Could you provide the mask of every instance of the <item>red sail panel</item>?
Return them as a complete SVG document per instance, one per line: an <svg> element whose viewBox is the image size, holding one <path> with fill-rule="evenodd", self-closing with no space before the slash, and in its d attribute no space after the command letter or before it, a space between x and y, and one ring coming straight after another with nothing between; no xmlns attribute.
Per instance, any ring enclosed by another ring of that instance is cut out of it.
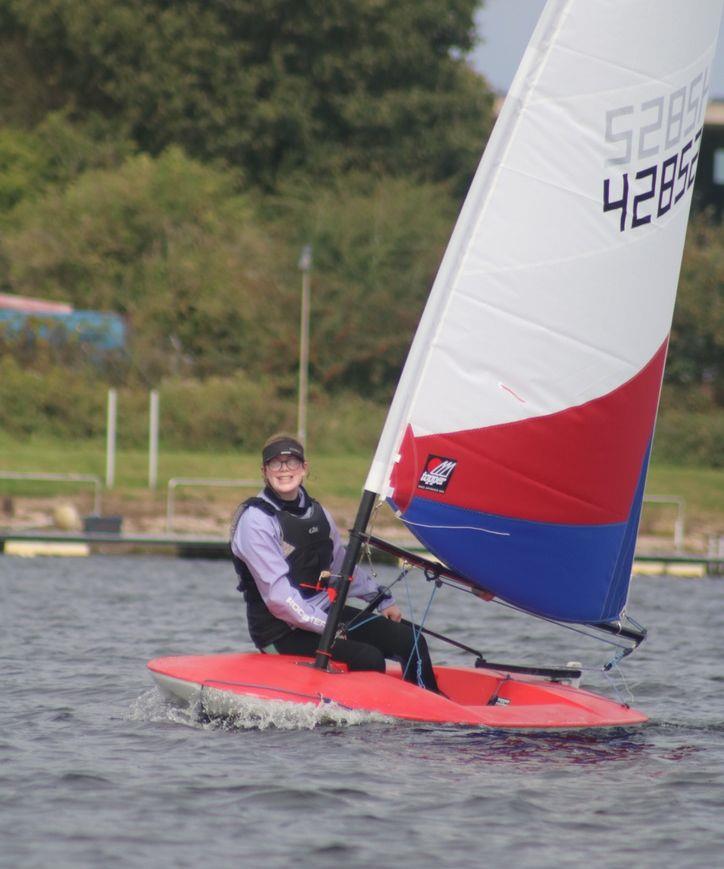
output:
<svg viewBox="0 0 724 869"><path fill-rule="evenodd" d="M545 416L477 429L416 437L408 426L391 479L394 503L403 513L414 496L480 512L542 522L595 525L626 522L654 424L668 341L664 342L642 371L614 391L579 406ZM426 486L421 475L440 466L439 485Z"/></svg>

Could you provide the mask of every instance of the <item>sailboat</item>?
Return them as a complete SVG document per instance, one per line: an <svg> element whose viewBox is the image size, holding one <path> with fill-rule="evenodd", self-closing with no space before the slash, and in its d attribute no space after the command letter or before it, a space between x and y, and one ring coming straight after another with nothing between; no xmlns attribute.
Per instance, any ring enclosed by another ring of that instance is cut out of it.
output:
<svg viewBox="0 0 724 869"><path fill-rule="evenodd" d="M402 680L400 672L352 673L330 662L329 654L353 569L369 542L397 551L370 536L368 527L375 505L385 501L435 559L402 554L432 575L548 620L612 634L632 651L646 634L625 612L633 557L695 175L723 0L549 0L535 29L461 210L411 347L368 474L327 624L315 660L257 654L174 657L148 663L163 691L189 701L203 689L297 703L333 703L403 719L502 728L574 728L640 724L646 714L578 687L579 668L539 669L492 664L479 657L475 667L436 667L439 696Z"/></svg>

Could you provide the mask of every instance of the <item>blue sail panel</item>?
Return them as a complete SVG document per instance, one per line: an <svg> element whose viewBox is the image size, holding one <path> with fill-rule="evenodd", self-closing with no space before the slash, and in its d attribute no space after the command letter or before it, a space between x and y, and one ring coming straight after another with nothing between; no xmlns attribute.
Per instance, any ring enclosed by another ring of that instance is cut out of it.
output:
<svg viewBox="0 0 724 869"><path fill-rule="evenodd" d="M634 496L630 513L627 521L618 559L611 580L607 603L607 609L611 609L620 614L624 607L626 602L631 575L638 529L643 503L643 498L652 444L650 440L642 465L639 480Z"/></svg>
<svg viewBox="0 0 724 869"><path fill-rule="evenodd" d="M415 496L403 514L403 519L413 533L431 552L477 587L486 590L524 610L560 621L595 623L616 620L626 603L650 449L649 445L641 469L629 516L625 522L592 525L549 523L492 515Z"/></svg>

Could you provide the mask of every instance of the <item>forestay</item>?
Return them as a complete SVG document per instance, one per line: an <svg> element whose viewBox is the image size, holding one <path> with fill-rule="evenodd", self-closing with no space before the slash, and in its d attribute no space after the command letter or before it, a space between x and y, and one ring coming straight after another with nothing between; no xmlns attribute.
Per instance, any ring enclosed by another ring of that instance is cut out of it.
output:
<svg viewBox="0 0 724 869"><path fill-rule="evenodd" d="M389 499L418 538L437 556L472 582L529 611L564 621L597 622L618 618L625 603L709 87L711 65L722 13L722 0L549 0L522 62L474 180L440 268L385 425L365 488Z"/></svg>

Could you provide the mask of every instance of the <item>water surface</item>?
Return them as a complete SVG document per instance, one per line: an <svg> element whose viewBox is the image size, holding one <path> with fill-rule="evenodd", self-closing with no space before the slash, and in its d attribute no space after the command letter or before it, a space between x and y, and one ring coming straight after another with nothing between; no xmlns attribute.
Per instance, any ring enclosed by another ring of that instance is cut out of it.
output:
<svg viewBox="0 0 724 869"><path fill-rule="evenodd" d="M322 720L319 713L243 710L231 722L207 722L162 700L145 669L146 659L166 655L250 650L229 563L131 556L97 556L85 559L0 559L0 663L3 686L0 738L0 865L9 867L286 866L525 866L721 866L724 786L724 580L679 580L663 577L634 579L629 610L650 629L650 638L623 666L623 677L611 682L596 669L613 653L595 641L444 589L437 593L427 624L483 650L490 659L554 665L580 659L587 667L584 685L612 696L633 696L633 704L652 718L644 728L596 733L527 735L394 723L344 713ZM441 663L472 663L464 654L432 642L435 659ZM418 616L427 603L430 586L418 578L409 596ZM400 588L397 599L407 608L407 594Z"/></svg>

